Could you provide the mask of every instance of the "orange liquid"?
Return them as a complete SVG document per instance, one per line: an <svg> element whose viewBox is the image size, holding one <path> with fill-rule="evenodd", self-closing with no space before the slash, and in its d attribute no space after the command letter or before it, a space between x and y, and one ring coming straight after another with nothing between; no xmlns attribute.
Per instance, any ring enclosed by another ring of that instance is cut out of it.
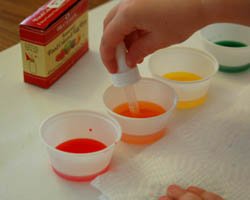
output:
<svg viewBox="0 0 250 200"><path fill-rule="evenodd" d="M128 103L125 103L118 106L114 109L114 112L121 115L128 117L135 118L143 118L154 117L162 114L166 112L166 110L161 106L157 104L151 102L143 101L137 101L138 104L140 112L135 114L130 112L129 109ZM166 129L164 129L160 131L149 135L145 135L139 136L132 133L124 133L123 131L122 137L122 141L123 141L130 144L150 144L160 139L165 135L166 131Z"/></svg>
<svg viewBox="0 0 250 200"><path fill-rule="evenodd" d="M166 128L160 131L153 133L149 135L141 136L137 136L125 133L122 134L122 141L123 141L130 144L138 144L140 145L151 144L159 140L160 139L166 134L167 130Z"/></svg>
<svg viewBox="0 0 250 200"><path fill-rule="evenodd" d="M127 117L136 118L145 118L157 116L162 114L166 112L166 110L161 106L157 104L150 102L142 101L138 101L138 104L140 112L135 114L136 113L131 113L129 109L128 103L120 104L122 105L117 106L114 110L116 113ZM163 129L163 130L153 133L149 135L145 135L139 136L132 133L124 133L123 131L122 137L122 141L132 144L150 144L160 139L165 135L167 129Z"/></svg>
<svg viewBox="0 0 250 200"><path fill-rule="evenodd" d="M142 101L138 101L139 111L140 109L139 113L132 113L130 112L128 103L125 103L118 106L113 110L116 113L127 117L138 118L145 118L157 116L162 114L167 111L161 106L157 104L150 102Z"/></svg>

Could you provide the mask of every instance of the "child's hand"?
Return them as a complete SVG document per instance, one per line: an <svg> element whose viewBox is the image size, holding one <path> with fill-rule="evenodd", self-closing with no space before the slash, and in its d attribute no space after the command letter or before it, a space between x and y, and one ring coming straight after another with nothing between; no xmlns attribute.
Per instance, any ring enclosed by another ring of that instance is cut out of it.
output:
<svg viewBox="0 0 250 200"><path fill-rule="evenodd" d="M238 1L232 0L152 0L123 0L109 12L104 22L104 31L100 48L101 56L104 64L111 73L115 73L117 69L117 65L115 57L115 50L118 44L125 41L128 51L126 60L128 65L132 67L143 61L144 57L161 48L184 41L193 33L197 30L208 24L218 22L224 22L241 23L246 25L250 25L250 0L242 0Z"/></svg>
<svg viewBox="0 0 250 200"><path fill-rule="evenodd" d="M223 200L223 198L214 193L208 192L203 189L196 187L190 186L192 187L187 188L186 190L176 185L172 185L168 187L168 188L165 196L160 197L159 200Z"/></svg>
<svg viewBox="0 0 250 200"><path fill-rule="evenodd" d="M206 22L205 18L203 17L200 0L190 0L186 1L180 0L124 0L111 10L104 21L104 31L100 48L102 59L108 70L112 73L116 72L117 66L115 56L115 50L118 44L125 41L128 50L127 59L127 64L132 67L143 61L143 58L156 50L185 40L195 31L203 26Z"/></svg>

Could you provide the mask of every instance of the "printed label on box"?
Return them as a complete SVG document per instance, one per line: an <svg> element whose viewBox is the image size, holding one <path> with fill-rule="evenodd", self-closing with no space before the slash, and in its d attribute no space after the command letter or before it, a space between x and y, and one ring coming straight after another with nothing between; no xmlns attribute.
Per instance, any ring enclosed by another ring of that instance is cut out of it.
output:
<svg viewBox="0 0 250 200"><path fill-rule="evenodd" d="M32 74L38 76L44 77L48 77L50 75L55 71L66 61L82 47L86 44L88 37L88 28L87 23L88 17L87 12L81 16L70 26L51 42L47 46L36 45L36 44L24 41L21 41L22 45L23 59L24 72Z"/></svg>
<svg viewBox="0 0 250 200"><path fill-rule="evenodd" d="M63 4L65 0L54 0L50 2L47 6L49 8L58 8Z"/></svg>
<svg viewBox="0 0 250 200"><path fill-rule="evenodd" d="M20 37L22 49L22 53L24 74L24 81L44 88L48 88L66 72L70 69L77 60L88 51L88 0L50 0L30 16L25 19L20 25Z"/></svg>

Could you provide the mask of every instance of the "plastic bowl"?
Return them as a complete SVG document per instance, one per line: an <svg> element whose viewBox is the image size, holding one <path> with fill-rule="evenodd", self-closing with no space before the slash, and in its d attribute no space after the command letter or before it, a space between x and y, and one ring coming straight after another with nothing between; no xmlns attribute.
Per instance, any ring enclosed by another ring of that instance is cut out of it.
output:
<svg viewBox="0 0 250 200"><path fill-rule="evenodd" d="M104 92L103 99L105 105L109 114L117 120L120 124L122 128L122 141L132 144L149 144L154 142L158 140L164 136L166 132L167 124L168 119L175 107L177 101L177 97L173 89L166 84L154 79L150 78L143 78L134 85L136 95L138 101L145 101L154 103L160 105L167 111L155 117L141 118L134 118L121 115L114 112L115 108L120 105L127 102L123 89L111 86Z"/></svg>
<svg viewBox="0 0 250 200"><path fill-rule="evenodd" d="M207 95L211 79L216 73L218 70L218 64L216 60L213 56L206 52L197 49L186 47L180 47L176 46L160 50L155 53L150 57L149 64L149 68L153 76L157 79L171 86L176 92L178 96L178 101L177 108L182 109L186 109L193 108L202 104L205 102ZM163 77L164 75L173 72L189 72L198 75L203 79L192 81L179 81L168 79Z"/></svg>
<svg viewBox="0 0 250 200"><path fill-rule="evenodd" d="M56 174L65 179L73 181L89 181L108 170L108 166L109 166L116 143L121 139L121 129L119 124L113 119L108 116L96 112L81 110L77 110L75 111L70 111L57 114L50 117L41 124L40 133L43 141L47 148L53 170ZM99 151L88 153L70 153L58 150L56 146L66 141L78 138L85 138L98 140L107 146L105 149Z"/></svg>
<svg viewBox="0 0 250 200"><path fill-rule="evenodd" d="M224 23L217 23L204 27L200 32L202 42L205 49L215 56L218 61L220 65L220 71L227 72L231 72L231 73L244 71L250 68L250 28L246 26L236 24ZM229 47L231 46L235 46L235 44L230 44L231 41L239 43L238 42L245 44L247 46L235 47ZM229 46L222 46L215 43L223 41L227 43L229 42Z"/></svg>

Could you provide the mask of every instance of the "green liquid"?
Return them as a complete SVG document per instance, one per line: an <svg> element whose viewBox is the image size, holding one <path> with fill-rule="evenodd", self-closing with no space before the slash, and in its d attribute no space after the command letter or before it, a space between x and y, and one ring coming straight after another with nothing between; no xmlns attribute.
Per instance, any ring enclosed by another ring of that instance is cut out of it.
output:
<svg viewBox="0 0 250 200"><path fill-rule="evenodd" d="M214 43L221 46L230 47L239 48L240 47L244 47L249 46L245 44L237 41L233 41L226 40L222 41L218 41Z"/></svg>
<svg viewBox="0 0 250 200"><path fill-rule="evenodd" d="M250 69L250 64L246 64L246 65L231 67L222 65L221 64L219 70L223 72L234 73L242 72L247 70Z"/></svg>

